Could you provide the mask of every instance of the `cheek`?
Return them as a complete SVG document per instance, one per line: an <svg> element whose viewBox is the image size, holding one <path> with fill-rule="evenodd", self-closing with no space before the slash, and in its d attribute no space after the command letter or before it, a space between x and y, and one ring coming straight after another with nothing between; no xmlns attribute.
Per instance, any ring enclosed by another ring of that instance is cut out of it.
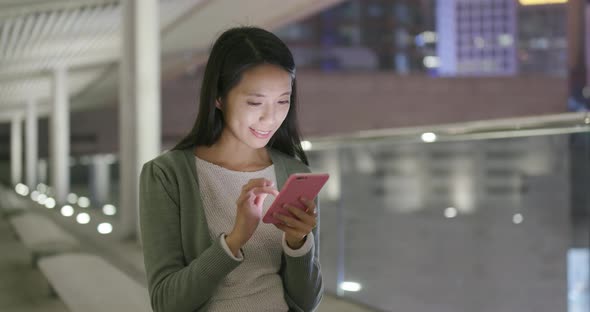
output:
<svg viewBox="0 0 590 312"><path fill-rule="evenodd" d="M244 110L243 108L234 106L231 109L226 112L226 122L229 124L237 125L248 121L250 117L248 110Z"/></svg>
<svg viewBox="0 0 590 312"><path fill-rule="evenodd" d="M279 115L280 117L281 123L285 120L288 114L290 106L287 106L287 107L281 110Z"/></svg>

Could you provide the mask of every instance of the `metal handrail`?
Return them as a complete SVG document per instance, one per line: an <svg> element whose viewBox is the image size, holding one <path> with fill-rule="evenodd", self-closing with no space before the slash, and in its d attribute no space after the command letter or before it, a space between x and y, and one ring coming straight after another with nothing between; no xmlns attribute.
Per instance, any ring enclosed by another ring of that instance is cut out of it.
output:
<svg viewBox="0 0 590 312"><path fill-rule="evenodd" d="M507 138L546 135L553 135L586 132L590 132L590 112L567 113L536 116L500 119L425 126L370 130L320 137L311 137L307 139L312 145L312 150L318 150L374 142L409 143L425 142L420 137L425 133L433 133L437 136L435 142L442 142L476 140Z"/></svg>

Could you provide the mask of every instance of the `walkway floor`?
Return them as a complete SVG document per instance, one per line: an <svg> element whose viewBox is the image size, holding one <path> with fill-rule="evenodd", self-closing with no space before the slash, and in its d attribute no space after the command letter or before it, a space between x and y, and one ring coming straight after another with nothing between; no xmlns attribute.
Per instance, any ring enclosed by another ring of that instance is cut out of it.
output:
<svg viewBox="0 0 590 312"><path fill-rule="evenodd" d="M66 312L68 311L62 302L57 298L50 296L49 287L41 272L31 266L30 256L25 248L16 238L12 231L8 222L4 219L0 219L0 311L13 312Z"/></svg>
<svg viewBox="0 0 590 312"><path fill-rule="evenodd" d="M60 299L50 295L49 286L40 271L32 267L30 255L13 233L7 220L0 218L0 311L5 312L67 312L68 310ZM318 312L366 312L371 311L359 306L340 300L336 297L326 295L317 311Z"/></svg>

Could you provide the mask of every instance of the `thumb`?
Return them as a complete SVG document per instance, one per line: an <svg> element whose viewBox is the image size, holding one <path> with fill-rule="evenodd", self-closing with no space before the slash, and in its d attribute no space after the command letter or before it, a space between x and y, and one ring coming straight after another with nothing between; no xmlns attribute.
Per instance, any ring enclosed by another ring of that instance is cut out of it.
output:
<svg viewBox="0 0 590 312"><path fill-rule="evenodd" d="M269 194L261 194L256 197L256 202L257 206L258 204L262 204L268 195Z"/></svg>

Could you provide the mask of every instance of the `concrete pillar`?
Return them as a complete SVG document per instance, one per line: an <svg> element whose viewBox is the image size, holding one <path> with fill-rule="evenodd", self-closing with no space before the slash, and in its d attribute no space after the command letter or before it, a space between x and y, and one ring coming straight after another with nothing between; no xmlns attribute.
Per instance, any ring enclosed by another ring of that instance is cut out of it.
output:
<svg viewBox="0 0 590 312"><path fill-rule="evenodd" d="M48 178L48 168L47 159L40 159L38 160L37 171L37 177L38 183L43 183L47 185L49 185Z"/></svg>
<svg viewBox="0 0 590 312"><path fill-rule="evenodd" d="M36 168L38 159L38 127L37 104L35 99L29 99L27 103L26 116L26 133L25 131L26 139L26 161L25 165L26 167L26 183L31 191L36 189L37 179L37 172Z"/></svg>
<svg viewBox="0 0 590 312"><path fill-rule="evenodd" d="M586 88L587 86L590 90L590 1L587 1L585 11L585 24L584 28L585 32L584 34L585 42L585 53L586 67L585 65L586 71Z"/></svg>
<svg viewBox="0 0 590 312"><path fill-rule="evenodd" d="M17 184L22 182L22 156L23 152L22 135L22 116L18 115L12 119L11 126L11 177L11 181L13 186Z"/></svg>
<svg viewBox="0 0 590 312"><path fill-rule="evenodd" d="M585 28L586 24L585 18L588 4L586 0L569 0L567 4L567 24L568 54L568 63L570 95L574 96L578 96L581 90L586 84L586 72L587 74L586 61L585 42L588 38L588 32Z"/></svg>
<svg viewBox="0 0 590 312"><path fill-rule="evenodd" d="M69 108L69 99L67 71L65 67L57 67L53 73L53 83L52 87L53 95L52 109L50 127L50 144L49 148L50 156L51 185L55 199L58 205L66 204L67 196L69 192L70 180L69 155L70 155L70 131Z"/></svg>
<svg viewBox="0 0 590 312"><path fill-rule="evenodd" d="M110 202L109 196L110 192L110 163L105 155L97 155L92 158L91 170L90 174L91 178L91 186L92 202L97 203L99 207L109 202Z"/></svg>
<svg viewBox="0 0 590 312"><path fill-rule="evenodd" d="M161 146L160 79L160 50L158 0L123 0L123 25L122 58L120 66L120 137L120 220L119 228L113 229L123 238L132 238L138 234L139 230L138 222L139 200L139 176L142 165L159 154Z"/></svg>

